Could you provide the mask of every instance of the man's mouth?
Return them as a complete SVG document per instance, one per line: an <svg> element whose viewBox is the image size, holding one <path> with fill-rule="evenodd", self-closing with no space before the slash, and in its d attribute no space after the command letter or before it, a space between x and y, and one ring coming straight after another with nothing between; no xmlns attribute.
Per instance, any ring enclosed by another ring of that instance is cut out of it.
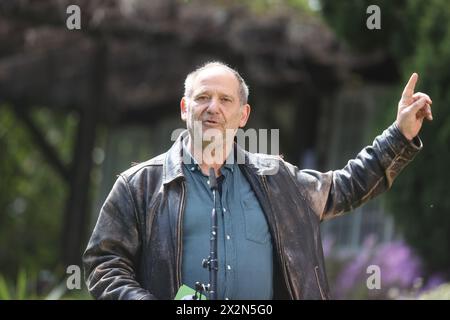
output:
<svg viewBox="0 0 450 320"><path fill-rule="evenodd" d="M210 119L206 119L208 120L204 120L203 123L208 126L218 126L220 123L217 121Z"/></svg>

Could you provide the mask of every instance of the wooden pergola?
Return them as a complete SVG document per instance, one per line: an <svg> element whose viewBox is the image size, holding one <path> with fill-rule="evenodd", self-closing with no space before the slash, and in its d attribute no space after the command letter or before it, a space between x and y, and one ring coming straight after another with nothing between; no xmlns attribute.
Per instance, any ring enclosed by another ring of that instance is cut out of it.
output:
<svg viewBox="0 0 450 320"><path fill-rule="evenodd" d="M204 1L193 1L188 4L172 0L74 1L43 0L39 1L0 1L0 101L12 105L16 115L27 127L48 162L69 186L62 232L62 262L66 265L79 263L88 215L88 194L93 151L98 125L117 126L128 124L153 124L168 116L176 116L185 76L196 66L206 61L220 59L238 69L250 85L252 101L270 122L276 103L290 101L298 108L296 134L300 139L292 149L299 154L316 140L315 130L320 114L318 106L338 88L338 84L350 70L385 63L385 57L377 53L362 58L351 56L343 50L330 31L316 19L280 11L257 15L242 7L214 5ZM60 113L75 112L80 116L71 164L65 164L45 138L42 131L29 115L31 109L45 107ZM81 30L68 30L66 26L66 7L75 3L81 8Z"/></svg>

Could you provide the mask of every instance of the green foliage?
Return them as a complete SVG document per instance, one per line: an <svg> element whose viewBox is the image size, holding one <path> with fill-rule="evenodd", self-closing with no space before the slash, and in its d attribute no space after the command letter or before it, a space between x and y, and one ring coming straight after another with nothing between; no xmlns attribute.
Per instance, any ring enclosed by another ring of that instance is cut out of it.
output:
<svg viewBox="0 0 450 320"><path fill-rule="evenodd" d="M426 261L430 271L442 271L448 275L450 268L450 209L449 185L450 175L448 168L450 160L450 74L447 69L450 64L450 7L447 0L418 1L366 1L355 0L343 2L323 0L324 15L331 26L337 30L338 34L354 48L361 50L384 50L395 59L403 76L402 84L398 85L398 95L393 102L398 100L404 84L414 70L420 74L417 90L428 93L432 97L434 122L425 123L420 135L425 147L409 167L401 175L388 195L388 202L397 225L406 239ZM381 10L381 30L368 30L365 26L365 20L368 16L364 10L370 4L378 4ZM392 104L380 105L380 112L391 115Z"/></svg>
<svg viewBox="0 0 450 320"><path fill-rule="evenodd" d="M450 9L446 1L435 1L416 17L421 27L418 39L419 44L409 60L412 67L422 75L420 90L430 94L433 100L433 107L434 121L430 124L426 124L420 136L424 142L424 149L414 162L413 167L409 169L400 183L396 193L397 197L391 197L391 202L395 211L398 222L408 240L415 245L420 253L426 258L431 268L446 271L450 271L450 214L450 199L448 195L448 187L450 178L448 167L450 160L450 108L450 75L447 70L450 60Z"/></svg>
<svg viewBox="0 0 450 320"><path fill-rule="evenodd" d="M67 291L66 294L61 297L61 300L93 300L93 298L88 291L86 287L84 287L80 290L77 290Z"/></svg>
<svg viewBox="0 0 450 320"><path fill-rule="evenodd" d="M450 300L450 283L448 283L440 286L430 291L424 293L418 298L421 300Z"/></svg>
<svg viewBox="0 0 450 320"><path fill-rule="evenodd" d="M310 14L314 13L310 5L310 1L306 0L253 0L249 1L233 0L211 0L207 2L220 6L229 7L234 6L238 6L245 7L249 9L254 13L266 14L269 12L273 12L279 9L283 9L288 10L294 9L296 11L290 11L293 13L306 12ZM180 4L195 4L193 3L203 4L202 0L178 0Z"/></svg>
<svg viewBox="0 0 450 320"><path fill-rule="evenodd" d="M415 44L415 34L417 30L415 24L410 23L408 14L411 4L416 1L398 0L399 1L378 0L350 0L342 1L322 0L322 12L326 20L340 38L351 47L364 51L376 50L381 48L396 52L397 55L402 55L413 48ZM368 30L366 24L368 16L367 9L369 5L376 5L380 7L381 15L381 30Z"/></svg>
<svg viewBox="0 0 450 320"><path fill-rule="evenodd" d="M0 275L0 300L10 300L11 298L10 290L8 286L6 281L2 275Z"/></svg>
<svg viewBox="0 0 450 320"><path fill-rule="evenodd" d="M41 269L53 270L58 264L60 236L60 223L66 197L66 187L62 180L47 163L23 124L15 116L10 106L2 105L0 109L0 169L2 182L0 186L0 272L7 278L15 277L17 270L22 269L34 271ZM30 114L47 138L60 153L62 158L67 161L70 157L71 139L76 122L75 118L52 115L44 109Z"/></svg>
<svg viewBox="0 0 450 320"><path fill-rule="evenodd" d="M16 283L14 286L8 283L4 277L0 273L0 300L19 300L32 299L36 298L36 294L31 288L34 282L32 278L27 276L27 274L22 268L17 275Z"/></svg>

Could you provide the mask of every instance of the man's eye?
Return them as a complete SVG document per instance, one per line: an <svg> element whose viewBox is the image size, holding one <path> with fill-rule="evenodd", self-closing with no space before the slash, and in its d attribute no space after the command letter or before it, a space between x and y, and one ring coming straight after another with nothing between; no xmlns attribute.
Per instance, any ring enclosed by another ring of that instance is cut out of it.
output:
<svg viewBox="0 0 450 320"><path fill-rule="evenodd" d="M225 97L224 97L220 99L224 102L231 102L232 101L231 98Z"/></svg>
<svg viewBox="0 0 450 320"><path fill-rule="evenodd" d="M204 95L200 96L196 97L196 98L195 100L200 102L205 101L208 99L208 96L205 96Z"/></svg>

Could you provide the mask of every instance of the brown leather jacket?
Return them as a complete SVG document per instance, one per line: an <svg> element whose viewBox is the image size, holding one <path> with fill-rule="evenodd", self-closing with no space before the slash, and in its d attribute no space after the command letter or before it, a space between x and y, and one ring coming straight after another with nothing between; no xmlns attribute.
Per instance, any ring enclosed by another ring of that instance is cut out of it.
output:
<svg viewBox="0 0 450 320"><path fill-rule="evenodd" d="M325 173L309 170L301 170L278 157L249 153L237 147L235 151L241 153L246 161L240 166L260 202L269 224L274 246L274 299L328 299L329 294L320 235L320 222L353 209L391 187L395 177L413 158L423 146L418 136L410 143L402 134L394 123L374 140L373 145L365 148L342 169ZM131 168L120 174L102 208L95 228L83 257L89 292L97 299L173 299L181 283L183 234L182 225L186 195L185 181L182 170L181 141L186 132L181 135L168 152Z"/></svg>

